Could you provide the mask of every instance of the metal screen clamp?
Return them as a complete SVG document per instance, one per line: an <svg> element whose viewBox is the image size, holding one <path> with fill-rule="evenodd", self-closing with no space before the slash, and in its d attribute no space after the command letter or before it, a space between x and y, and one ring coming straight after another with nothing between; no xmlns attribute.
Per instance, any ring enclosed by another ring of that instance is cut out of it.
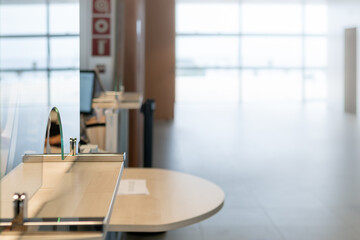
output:
<svg viewBox="0 0 360 240"><path fill-rule="evenodd" d="M70 155L75 156L76 154L76 148L77 138L70 138Z"/></svg>
<svg viewBox="0 0 360 240"><path fill-rule="evenodd" d="M26 231L28 227L24 226L24 220L27 216L27 197L25 193L19 194L20 193L15 193L13 196L14 201L13 202L14 213L14 217L11 223L11 227L10 230L13 231Z"/></svg>

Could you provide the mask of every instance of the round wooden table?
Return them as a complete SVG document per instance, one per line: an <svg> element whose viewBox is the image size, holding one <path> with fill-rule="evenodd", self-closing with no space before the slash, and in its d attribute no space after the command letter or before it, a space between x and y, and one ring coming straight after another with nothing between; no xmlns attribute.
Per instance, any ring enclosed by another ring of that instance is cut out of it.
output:
<svg viewBox="0 0 360 240"><path fill-rule="evenodd" d="M146 179L147 183L147 187L150 193L149 195L117 195L110 220L108 231L115 232L162 232L172 230L199 222L217 213L223 206L225 195L221 188L213 183L202 178L187 174L163 169L143 168L125 168L121 179Z"/></svg>

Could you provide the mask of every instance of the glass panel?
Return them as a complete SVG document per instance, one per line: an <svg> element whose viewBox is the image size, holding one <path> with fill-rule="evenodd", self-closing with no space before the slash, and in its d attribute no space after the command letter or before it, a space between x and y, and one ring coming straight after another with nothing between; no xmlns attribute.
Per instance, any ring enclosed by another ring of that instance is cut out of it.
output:
<svg viewBox="0 0 360 240"><path fill-rule="evenodd" d="M19 95L19 105L23 107L30 107L35 105L40 106L47 106L48 102L48 95L47 91L48 87L47 74L45 71L40 71L38 72L20 72L16 74L12 73L12 74L8 76L12 76L12 79L17 79L19 82L17 91ZM31 99L31 101L28 100Z"/></svg>
<svg viewBox="0 0 360 240"><path fill-rule="evenodd" d="M49 114L46 130L44 146L44 154L49 154L60 153L61 155L61 160L64 160L64 147L63 136L61 119L60 112L59 112L57 107L53 107L50 113Z"/></svg>
<svg viewBox="0 0 360 240"><path fill-rule="evenodd" d="M184 67L207 66L238 66L239 40L235 37L177 37L176 42L176 47L177 67Z"/></svg>
<svg viewBox="0 0 360 240"><path fill-rule="evenodd" d="M1 69L18 69L13 72L0 72L0 122L1 132L0 145L1 149L0 156L0 196L0 218L10 218L14 217L12 196L15 192L26 193L30 199L42 185L42 162L21 164L24 154L42 154L44 150L44 144L47 119L52 105L56 105L61 113L65 143L65 152L69 152L69 137L79 138L79 71L49 72L40 70L46 70L49 66L47 61L51 60L51 67L79 68L79 38L50 38L50 56L48 49L48 38L40 36L23 36L16 38L0 38L0 57ZM0 34L26 35L31 34L46 34L46 6L38 3L45 3L45 0L6 0L0 2ZM51 13L50 26L52 33L64 34L69 33L79 34L79 1L54 1L50 0L51 4L50 9ZM70 185L58 189L50 196L49 201L42 206L29 206L29 217L41 216L41 209L48 208L54 210L54 216L59 213L58 209L62 208L61 214L66 215L70 212L63 209L72 207L71 203L64 207L59 204L55 208L52 204L56 200L62 199L57 197L68 195L72 197L78 189L77 185L69 182L81 176L82 167L74 166L68 176L68 180L60 180ZM48 180L44 182L47 187L55 183ZM51 167L46 172L50 176ZM63 6L58 3L65 2ZM84 178L88 179L88 173ZM74 189L70 190L71 185Z"/></svg>
<svg viewBox="0 0 360 240"><path fill-rule="evenodd" d="M47 64L47 49L46 38L5 38L0 40L0 61L1 63L0 68L3 69L29 69L46 68Z"/></svg>
<svg viewBox="0 0 360 240"><path fill-rule="evenodd" d="M239 4L235 2L233 3L176 3L176 32L179 33L239 33Z"/></svg>
<svg viewBox="0 0 360 240"><path fill-rule="evenodd" d="M51 0L49 9L50 11L50 34L79 34L79 5L78 1L65 1L67 2L55 0Z"/></svg>
<svg viewBox="0 0 360 240"><path fill-rule="evenodd" d="M13 210L12 195L16 192L22 193L25 192L30 199L42 183L42 163L40 162L18 166L22 161L23 154L39 153L43 153L43 146L39 143L44 141L44 135L46 119L48 112L47 102L40 96L44 96L41 91L46 85L47 81L44 73L25 73L19 74L1 73L0 90L0 97L1 107L0 111L1 121L1 195L0 206L1 204L0 218L13 218ZM6 175L10 172L15 171L15 166L17 172L22 172L21 176L12 174Z"/></svg>
<svg viewBox="0 0 360 240"><path fill-rule="evenodd" d="M79 103L79 71L51 71L50 86L50 99L51 105L55 106L66 105L70 105Z"/></svg>
<svg viewBox="0 0 360 240"><path fill-rule="evenodd" d="M79 50L79 37L70 37L64 38L60 37L58 38L51 38L50 41L50 56L51 58L50 63L51 61L50 66L53 68L79 68Z"/></svg>
<svg viewBox="0 0 360 240"><path fill-rule="evenodd" d="M305 74L305 99L308 100L325 100L327 96L327 88L326 75L326 71L306 71Z"/></svg>
<svg viewBox="0 0 360 240"><path fill-rule="evenodd" d="M241 42L242 46L242 52L241 56L242 58L242 62L245 67L301 67L302 63L302 43L301 38L297 37L243 37Z"/></svg>
<svg viewBox="0 0 360 240"><path fill-rule="evenodd" d="M37 34L46 34L46 9L45 0L28 0L26 4L12 3L8 0L6 4L1 4L0 9L0 35L14 35Z"/></svg>
<svg viewBox="0 0 360 240"><path fill-rule="evenodd" d="M258 3L254 4L250 3L244 3L242 6L241 17L242 15L242 23L241 27L243 33L259 33L266 34L264 33L279 34L300 34L302 31L302 7L300 3L298 4L294 3L290 4L280 4L274 3L266 4Z"/></svg>
<svg viewBox="0 0 360 240"><path fill-rule="evenodd" d="M37 141L44 138L41 133L45 131L44 125L40 124L43 122L45 124L43 117L47 115L47 81L46 72L25 72L20 74L8 73L1 73L1 80L1 117L2 139L7 138L9 142L11 139L11 144L7 146L8 150L7 156L9 161L7 168L2 168L4 171L9 172L22 161L22 155L25 153L43 153L43 146L38 146ZM4 145L2 145L3 150Z"/></svg>
<svg viewBox="0 0 360 240"><path fill-rule="evenodd" d="M322 4L321 3L317 4L307 4L305 7L305 33L308 34L326 34L327 32L327 8L326 4Z"/></svg>
<svg viewBox="0 0 360 240"><path fill-rule="evenodd" d="M227 102L239 102L239 71L235 70L178 70L176 78L176 102L178 103L209 102L214 102L218 103Z"/></svg>
<svg viewBox="0 0 360 240"><path fill-rule="evenodd" d="M300 71L262 70L256 71L250 70L246 70L241 72L242 90L242 101L245 102L272 101L300 101L302 98L302 72Z"/></svg>
<svg viewBox="0 0 360 240"><path fill-rule="evenodd" d="M324 37L309 37L305 38L305 66L308 67L326 67L327 63L327 39Z"/></svg>
<svg viewBox="0 0 360 240"><path fill-rule="evenodd" d="M1 74L2 87L1 92L1 99L8 104L14 104L18 105L22 107L43 106L47 106L47 85L48 87L47 78L47 73L43 71L37 72L27 72L9 73L5 73L5 72ZM18 80L17 84L13 83ZM31 101L28 100L31 99Z"/></svg>
<svg viewBox="0 0 360 240"><path fill-rule="evenodd" d="M80 98L80 92L79 88L80 84L80 76L79 71L52 71L50 77L50 105L58 107L59 111L61 115L61 119L63 127L64 147L65 154L70 152L69 141L70 138L75 138L79 139L80 129L79 125L80 119L80 110L79 106Z"/></svg>

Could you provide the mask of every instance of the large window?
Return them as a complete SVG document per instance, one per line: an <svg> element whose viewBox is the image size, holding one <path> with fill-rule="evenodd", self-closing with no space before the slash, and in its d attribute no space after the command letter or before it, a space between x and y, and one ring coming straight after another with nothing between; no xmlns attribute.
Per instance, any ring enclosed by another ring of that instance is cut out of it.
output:
<svg viewBox="0 0 360 240"><path fill-rule="evenodd" d="M247 102L273 100L293 100L297 101L312 100L324 100L326 96L327 34L327 7L325 1L286 0L268 1L192 1L178 0L176 6L176 59L177 77L176 81L177 93L176 98L178 102L216 101Z"/></svg>
<svg viewBox="0 0 360 240"><path fill-rule="evenodd" d="M62 89L61 85L55 91L51 91L52 87L60 76L62 77L66 76L70 79L78 78L79 62L79 2L75 0L68 0L64 1L54 0L1 0L0 15L0 74L1 80L4 84L8 81L14 81L14 79L37 79L29 82L32 86L39 87L44 87L48 89L48 94L43 96L40 102L50 104L56 95L56 91L69 91L69 89ZM24 91L24 99L32 98L30 91ZM65 74L57 74L62 71Z"/></svg>

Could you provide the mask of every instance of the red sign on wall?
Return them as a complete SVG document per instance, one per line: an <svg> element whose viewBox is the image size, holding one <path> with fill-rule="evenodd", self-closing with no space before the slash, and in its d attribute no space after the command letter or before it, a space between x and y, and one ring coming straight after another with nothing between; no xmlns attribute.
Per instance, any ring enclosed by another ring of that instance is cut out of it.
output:
<svg viewBox="0 0 360 240"><path fill-rule="evenodd" d="M106 38L93 38L92 43L92 55L95 56L110 56L110 39Z"/></svg>
<svg viewBox="0 0 360 240"><path fill-rule="evenodd" d="M98 14L110 14L111 12L111 7L110 0L93 0L93 13Z"/></svg>
<svg viewBox="0 0 360 240"><path fill-rule="evenodd" d="M110 34L110 18L102 17L103 18L98 18L94 17L93 20L93 31L92 31L94 35L106 35Z"/></svg>
<svg viewBox="0 0 360 240"><path fill-rule="evenodd" d="M92 56L110 56L111 24L111 0L92 0L93 5L92 30Z"/></svg>

